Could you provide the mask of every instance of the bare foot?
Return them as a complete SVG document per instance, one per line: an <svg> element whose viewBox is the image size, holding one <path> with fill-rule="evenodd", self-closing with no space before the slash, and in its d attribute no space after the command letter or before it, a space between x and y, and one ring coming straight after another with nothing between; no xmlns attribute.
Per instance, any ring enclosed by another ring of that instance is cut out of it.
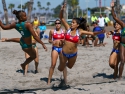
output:
<svg viewBox="0 0 125 94"><path fill-rule="evenodd" d="M26 77L27 72L25 72L25 66L22 64L19 65L22 67L23 73Z"/></svg>

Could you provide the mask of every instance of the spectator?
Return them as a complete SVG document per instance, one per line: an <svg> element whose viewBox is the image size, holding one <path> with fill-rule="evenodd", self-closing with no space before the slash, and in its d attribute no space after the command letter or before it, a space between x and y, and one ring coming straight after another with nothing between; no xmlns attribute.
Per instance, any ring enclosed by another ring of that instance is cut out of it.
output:
<svg viewBox="0 0 125 94"><path fill-rule="evenodd" d="M101 28L99 27L97 22L95 22L93 23L94 29L93 27L93 32L100 32L101 30ZM97 35L93 36L92 35L93 40L93 44L95 47L98 46L98 41L99 39Z"/></svg>
<svg viewBox="0 0 125 94"><path fill-rule="evenodd" d="M102 42L104 42L105 34L103 33L101 34L97 34L99 35L95 36L95 39L94 46L101 46L101 45L105 46L106 45ZM98 25L97 23L92 24L94 25L93 32L101 32L102 30ZM99 39L99 45L97 45L98 41Z"/></svg>
<svg viewBox="0 0 125 94"><path fill-rule="evenodd" d="M40 31L40 39L44 38L45 33L46 29L46 26L44 21L42 21L39 27Z"/></svg>
<svg viewBox="0 0 125 94"><path fill-rule="evenodd" d="M110 21L110 20L107 16L107 15L104 16L105 26L108 26L108 24Z"/></svg>
<svg viewBox="0 0 125 94"><path fill-rule="evenodd" d="M101 13L100 16L98 19L98 25L103 31L105 26L104 16L103 18Z"/></svg>
<svg viewBox="0 0 125 94"><path fill-rule="evenodd" d="M33 28L36 32L37 31L38 36L40 37L40 32L38 26L40 25L40 21L36 18L38 17L34 17L34 21L32 22Z"/></svg>
<svg viewBox="0 0 125 94"><path fill-rule="evenodd" d="M96 14L92 15L91 20L92 24L98 20L96 16L94 15Z"/></svg>
<svg viewBox="0 0 125 94"><path fill-rule="evenodd" d="M36 28L40 25L40 21L36 18L38 17L34 17L34 21L32 23L34 24L32 25L36 27Z"/></svg>

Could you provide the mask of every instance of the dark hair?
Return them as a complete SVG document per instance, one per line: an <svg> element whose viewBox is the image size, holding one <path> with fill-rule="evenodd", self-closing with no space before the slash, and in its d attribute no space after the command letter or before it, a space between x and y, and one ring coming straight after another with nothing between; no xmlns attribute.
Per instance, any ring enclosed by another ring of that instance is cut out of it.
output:
<svg viewBox="0 0 125 94"><path fill-rule="evenodd" d="M60 19L56 19L55 24L57 20L58 21L61 23L61 20Z"/></svg>
<svg viewBox="0 0 125 94"><path fill-rule="evenodd" d="M84 30L87 30L87 22L85 18L80 18L82 17L78 18L73 18L73 20L75 20L77 24L79 24L78 30L80 28Z"/></svg>
<svg viewBox="0 0 125 94"><path fill-rule="evenodd" d="M20 11L15 10L14 9L13 14L15 14L18 19L20 19L21 13L21 12L25 12L22 10L18 10Z"/></svg>
<svg viewBox="0 0 125 94"><path fill-rule="evenodd" d="M89 25L86 26L89 27Z"/></svg>

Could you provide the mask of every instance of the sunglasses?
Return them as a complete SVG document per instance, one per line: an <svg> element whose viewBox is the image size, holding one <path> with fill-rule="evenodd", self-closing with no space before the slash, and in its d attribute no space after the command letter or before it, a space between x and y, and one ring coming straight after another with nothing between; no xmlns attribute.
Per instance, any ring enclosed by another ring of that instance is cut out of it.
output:
<svg viewBox="0 0 125 94"><path fill-rule="evenodd" d="M54 23L57 24L62 24L60 23Z"/></svg>

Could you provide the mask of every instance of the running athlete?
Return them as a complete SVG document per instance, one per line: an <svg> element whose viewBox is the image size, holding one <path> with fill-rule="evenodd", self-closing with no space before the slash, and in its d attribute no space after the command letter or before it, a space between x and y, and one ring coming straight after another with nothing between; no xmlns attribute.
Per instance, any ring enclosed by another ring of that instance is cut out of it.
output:
<svg viewBox="0 0 125 94"><path fill-rule="evenodd" d="M65 40L62 48L62 52L60 60L61 61L59 67L58 66L59 71L63 71L66 66L71 69L75 63L76 62L77 54L77 45L79 41L79 36L83 35L81 34L90 35L96 35L101 33L105 33L103 31L101 32L88 32L87 29L86 20L83 18L74 18L73 17L72 22L70 27L63 17L63 11L66 6L66 2L61 9L60 13L60 17L59 15L61 21L65 28L67 32L65 34Z"/></svg>
<svg viewBox="0 0 125 94"><path fill-rule="evenodd" d="M35 50L36 52L36 58L34 59L35 65L35 74L38 73L38 68L39 60L38 49L36 45L36 41L33 37L34 36L30 36L32 37L32 46ZM20 43L20 38L8 38L10 39L6 38L2 38L2 40L0 41L5 42L15 42ZM28 65L29 67L28 63L26 66L24 75L26 75L28 70ZM30 57L29 56L26 52L25 54L25 57L26 59ZM38 35L37 31L34 30L36 35L38 36Z"/></svg>
<svg viewBox="0 0 125 94"><path fill-rule="evenodd" d="M114 10L114 1L112 0L111 5L111 11L113 18L121 27L121 34L120 47L120 59L121 61L119 69L119 79L123 78L122 77L123 69L124 69L125 59L125 23L121 21L121 20L117 18L115 13Z"/></svg>
<svg viewBox="0 0 125 94"><path fill-rule="evenodd" d="M119 56L120 41L120 40L121 26L116 22L115 21L114 26L115 30L113 31L111 31L107 33L106 34L108 38L110 34L111 36L112 34L113 44L113 48L109 58L109 64L112 69L114 69L114 73L113 74L115 80L117 78L118 70L118 65L120 61L120 56L119 58L120 54Z"/></svg>
<svg viewBox="0 0 125 94"><path fill-rule="evenodd" d="M21 64L21 66L25 73L25 70L27 64L28 64L36 58L36 52L34 48L32 46L32 41L31 34L35 40L41 44L46 51L47 51L47 48L37 35L35 33L32 27L32 24L24 21L28 20L27 19L26 13L25 12L21 10L22 11L18 11L14 10L13 13L13 15L14 13L19 21L17 22L19 23L14 23L7 25L3 25L1 21L0 22L0 27L1 25L2 29L7 30L14 28L23 36L20 38L20 44L22 48L22 50L28 54L29 55L29 59L28 57L25 62Z"/></svg>
<svg viewBox="0 0 125 94"><path fill-rule="evenodd" d="M58 56L60 57L61 52L62 54L62 50L63 42L61 41L64 41L64 35L65 31L62 29L61 28L61 22L58 18L55 22L55 24L56 28L51 30L50 29L49 36L49 43L52 43L51 60L51 66L49 70L48 83L49 85L51 81L51 79L54 71L54 67L55 68ZM65 79L66 75L66 67L64 71L63 70L64 77Z"/></svg>

